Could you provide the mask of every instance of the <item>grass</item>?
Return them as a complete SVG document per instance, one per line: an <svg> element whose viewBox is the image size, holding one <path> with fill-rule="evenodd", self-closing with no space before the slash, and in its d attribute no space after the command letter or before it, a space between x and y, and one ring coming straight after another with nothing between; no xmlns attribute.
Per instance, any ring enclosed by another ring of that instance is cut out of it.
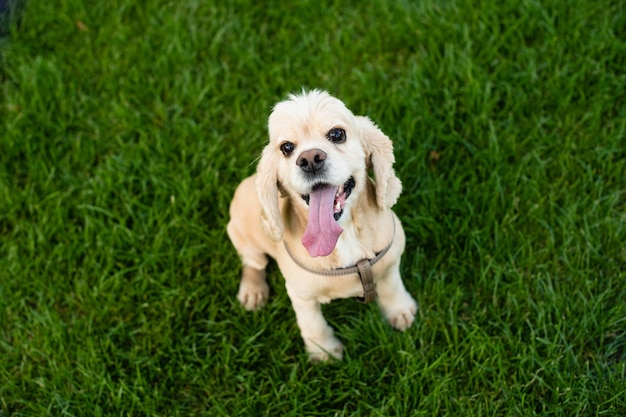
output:
<svg viewBox="0 0 626 417"><path fill-rule="evenodd" d="M626 8L618 1L400 1L344 2L160 1L93 1L23 2L0 47L0 416L141 416L306 416L312 415L441 416L624 416L626 412ZM328 89L358 114L369 114L394 141L404 192L396 208L408 234L402 269L406 285L420 304L419 319L404 335L385 325L376 307L338 300L325 307L325 314L346 346L344 362L324 365L308 364L279 271L271 268L272 300L264 310L251 315L236 304L239 262L225 234L229 200L238 182L251 172L266 138L266 119L273 103L303 86Z"/></svg>

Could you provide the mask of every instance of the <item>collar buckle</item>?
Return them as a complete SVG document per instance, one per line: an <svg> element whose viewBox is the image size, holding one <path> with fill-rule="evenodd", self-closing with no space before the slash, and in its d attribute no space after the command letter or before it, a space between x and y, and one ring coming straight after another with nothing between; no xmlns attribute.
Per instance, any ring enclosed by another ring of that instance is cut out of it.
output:
<svg viewBox="0 0 626 417"><path fill-rule="evenodd" d="M368 303L372 301L376 298L376 290L375 285L373 279L372 269L372 265L369 259L364 259L355 264L358 270L358 274L362 284L364 293L364 297L354 297L359 302L364 303Z"/></svg>

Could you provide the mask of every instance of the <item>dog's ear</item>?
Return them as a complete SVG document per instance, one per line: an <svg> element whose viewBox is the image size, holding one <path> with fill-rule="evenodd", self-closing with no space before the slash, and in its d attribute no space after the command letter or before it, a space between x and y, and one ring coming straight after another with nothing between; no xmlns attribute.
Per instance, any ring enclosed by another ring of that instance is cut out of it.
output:
<svg viewBox="0 0 626 417"><path fill-rule="evenodd" d="M376 201L378 206L382 209L387 209L392 207L396 202L402 190L402 185L393 168L394 158L392 141L367 117L357 116L357 122L361 131L361 140L366 153L366 158L367 168L373 172L375 178L376 188Z"/></svg>
<svg viewBox="0 0 626 417"><path fill-rule="evenodd" d="M276 157L277 153L270 145L267 145L262 152L261 158L257 167L257 175L255 184L262 210L261 224L266 234L274 241L278 241L282 238L283 232L283 226L278 205L278 183L277 170L278 162Z"/></svg>

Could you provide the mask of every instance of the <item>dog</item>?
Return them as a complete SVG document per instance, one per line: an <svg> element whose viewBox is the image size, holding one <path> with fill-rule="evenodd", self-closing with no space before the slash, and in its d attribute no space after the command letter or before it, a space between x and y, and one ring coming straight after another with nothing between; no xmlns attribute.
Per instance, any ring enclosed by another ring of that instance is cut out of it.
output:
<svg viewBox="0 0 626 417"><path fill-rule="evenodd" d="M334 299L353 297L365 302L376 299L385 317L394 328L404 331L413 324L418 305L405 288L400 275L400 260L405 247L405 236L400 220L391 209L401 193L402 186L393 169L394 158L392 141L367 117L354 115L340 100L321 90L303 91L299 94L292 94L273 108L268 121L269 142L263 150L255 174L243 180L236 190L230 206L230 220L227 226L227 232L243 264L237 299L246 310L256 310L266 304L270 293L265 271L269 256L275 260L285 280L286 287L309 358L315 362L342 358L344 348L322 315L321 305Z"/></svg>

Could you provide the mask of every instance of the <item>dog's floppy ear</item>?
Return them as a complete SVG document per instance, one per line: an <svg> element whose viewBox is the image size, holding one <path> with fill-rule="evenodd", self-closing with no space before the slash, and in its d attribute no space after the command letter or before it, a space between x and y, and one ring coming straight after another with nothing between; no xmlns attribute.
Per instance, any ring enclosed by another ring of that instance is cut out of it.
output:
<svg viewBox="0 0 626 417"><path fill-rule="evenodd" d="M278 184L277 169L278 163L275 150L268 144L262 152L261 158L257 167L257 175L255 184L262 210L261 224L266 234L275 241L279 241L282 237L283 231L283 226L278 205Z"/></svg>
<svg viewBox="0 0 626 417"><path fill-rule="evenodd" d="M361 140L366 153L366 161L368 170L372 170L375 178L376 186L376 201L378 206L382 209L387 209L392 207L396 202L402 190L402 185L393 168L394 158L392 141L367 117L357 116L357 122L361 131Z"/></svg>

